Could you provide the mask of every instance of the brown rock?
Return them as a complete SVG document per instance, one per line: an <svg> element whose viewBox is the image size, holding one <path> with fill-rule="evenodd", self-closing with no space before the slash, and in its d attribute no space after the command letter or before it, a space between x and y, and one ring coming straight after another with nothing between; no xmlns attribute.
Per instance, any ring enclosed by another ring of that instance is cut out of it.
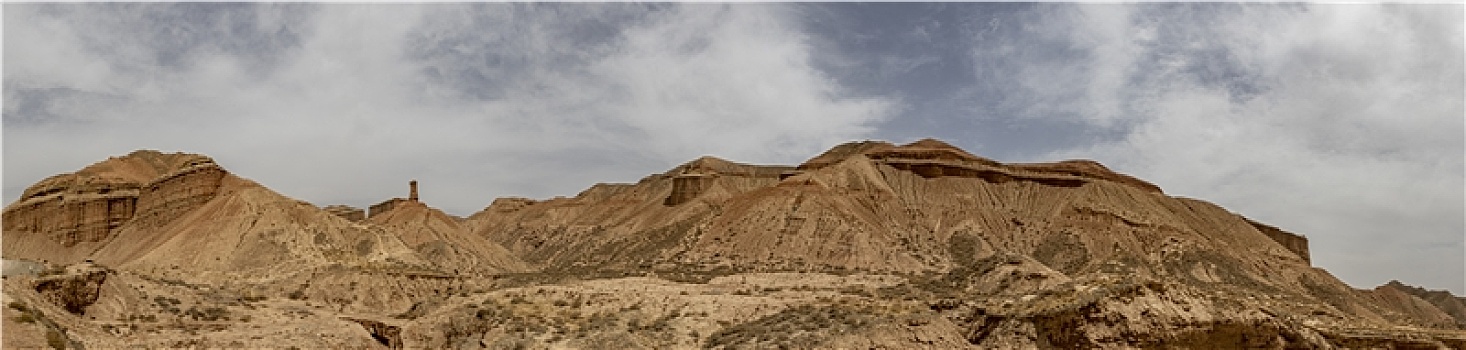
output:
<svg viewBox="0 0 1466 350"><path fill-rule="evenodd" d="M391 211L399 205L403 203L411 202L410 200L402 198L392 198L373 205L369 207L367 217L369 218L378 216Z"/></svg>
<svg viewBox="0 0 1466 350"><path fill-rule="evenodd" d="M1406 285L1398 281L1391 281L1383 285L1374 289L1379 292L1382 289L1389 289L1405 293L1430 303L1438 309L1453 318L1456 324L1460 325L1462 328L1466 328L1466 298L1459 297L1454 295L1448 291L1442 290L1427 290L1423 288L1414 286Z"/></svg>
<svg viewBox="0 0 1466 350"><path fill-rule="evenodd" d="M1247 222L1274 241L1283 246L1304 260L1311 262L1308 247L1308 241L1306 237L1282 230L1278 228L1255 221L1247 218Z"/></svg>
<svg viewBox="0 0 1466 350"><path fill-rule="evenodd" d="M166 154L155 151L137 151L122 157L116 157L94 164L76 172L49 177L26 189L19 200L6 207L3 221L7 244L5 250L8 256L50 260L61 263L78 262L80 255L95 249L96 245L111 238L122 225L133 220L135 216L144 216L146 221L160 224L211 197L223 172L210 158L199 155L178 153Z"/></svg>
<svg viewBox="0 0 1466 350"><path fill-rule="evenodd" d="M67 266L62 270L36 278L33 289L47 300L73 314L82 314L86 312L86 308L96 302L102 291L102 287L108 276L114 272L103 267L88 263Z"/></svg>
<svg viewBox="0 0 1466 350"><path fill-rule="evenodd" d="M365 329L371 334L374 339L391 349L402 349L403 345L401 337L401 331L400 327L388 325L379 321L357 318L343 317L342 319L360 324Z"/></svg>
<svg viewBox="0 0 1466 350"><path fill-rule="evenodd" d="M469 233L458 220L421 202L403 201L387 212L372 216L366 221L396 238L437 269L449 274L494 273L528 270L526 266L504 248L479 236Z"/></svg>
<svg viewBox="0 0 1466 350"><path fill-rule="evenodd" d="M353 222L364 220L366 217L366 212L362 209L344 205L330 205L322 208L322 209L332 214L343 218Z"/></svg>

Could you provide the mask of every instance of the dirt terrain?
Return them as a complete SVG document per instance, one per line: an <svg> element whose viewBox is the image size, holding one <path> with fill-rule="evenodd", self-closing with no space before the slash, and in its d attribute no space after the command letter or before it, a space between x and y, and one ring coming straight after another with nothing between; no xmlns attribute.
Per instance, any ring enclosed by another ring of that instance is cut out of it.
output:
<svg viewBox="0 0 1466 350"><path fill-rule="evenodd" d="M904 145L873 141L845 143L797 165L749 165L706 156L629 184L597 184L573 197L544 200L500 198L466 219L446 215L416 196L388 199L369 210L297 201L230 172L204 155L139 151L39 181L4 211L4 344L5 348L228 347L271 348L1105 348L1466 348L1466 304L1457 296L1396 283L1357 290L1310 263L1307 237L1249 219L1202 200L1167 196L1161 187L1084 160L1012 165L986 159L934 139Z"/></svg>

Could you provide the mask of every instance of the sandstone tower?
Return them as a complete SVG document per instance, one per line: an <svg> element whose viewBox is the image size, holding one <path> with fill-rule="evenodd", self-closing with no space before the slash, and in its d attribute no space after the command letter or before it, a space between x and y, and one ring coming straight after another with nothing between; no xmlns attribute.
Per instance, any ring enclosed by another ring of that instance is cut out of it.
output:
<svg viewBox="0 0 1466 350"><path fill-rule="evenodd" d="M418 188L416 179L409 182L410 188L410 192L408 200L415 202L419 201L418 200Z"/></svg>
<svg viewBox="0 0 1466 350"><path fill-rule="evenodd" d="M370 218L382 213L388 212L403 202L418 202L417 180L409 180L409 196L406 200L400 197L392 198L369 207L366 217Z"/></svg>

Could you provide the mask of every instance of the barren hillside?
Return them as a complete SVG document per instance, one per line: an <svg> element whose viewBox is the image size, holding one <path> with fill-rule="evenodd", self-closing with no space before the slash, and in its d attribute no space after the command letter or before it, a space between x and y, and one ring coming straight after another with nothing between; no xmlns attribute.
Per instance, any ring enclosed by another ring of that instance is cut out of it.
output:
<svg viewBox="0 0 1466 350"><path fill-rule="evenodd" d="M1361 291L1309 263L1308 239L1196 199L1167 196L1160 187L1085 160L1011 165L980 157L934 139L904 145L871 141L842 144L797 165L750 165L704 156L632 184L597 184L574 197L545 200L502 198L464 220L449 216L416 197L389 199L365 211L343 206L316 207L231 174L206 156L140 151L40 181L5 209L4 258L39 263L47 269L7 268L5 345L69 344L96 347L332 347L809 348L1340 347L1466 347L1459 297L1395 284Z"/></svg>

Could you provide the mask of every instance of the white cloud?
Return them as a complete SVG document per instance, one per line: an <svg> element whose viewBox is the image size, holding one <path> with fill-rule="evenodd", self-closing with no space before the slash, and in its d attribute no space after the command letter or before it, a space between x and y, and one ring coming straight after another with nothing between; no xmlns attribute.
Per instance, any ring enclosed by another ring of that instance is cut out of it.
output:
<svg viewBox="0 0 1466 350"><path fill-rule="evenodd" d="M1049 107L1031 110L1030 118L1079 118L1094 127L1119 129L1119 136L1107 143L1055 152L1052 156L1093 158L1161 185L1170 193L1209 200L1246 215L1310 237L1314 262L1358 287L1371 287L1392 279L1466 293L1463 238L1463 88L1462 7L1455 5L1433 6L1322 5L1294 7L1210 4L1173 6L1085 6L1048 8L1032 29L1051 45L1068 46L1076 55L1050 57L1018 78L1031 96L1022 102ZM993 52L983 48L974 54L991 58Z"/></svg>
<svg viewBox="0 0 1466 350"><path fill-rule="evenodd" d="M142 147L210 154L233 171L289 195L316 202L364 205L403 193L407 178L419 179L427 202L464 216L502 195L571 195L597 181L630 181L707 153L749 162L796 162L835 143L868 135L871 124L887 116L890 101L854 98L810 65L811 48L789 22L796 19L781 6L492 4L462 5L328 5L305 8L253 5L209 15L254 25L219 26L208 23L152 23L151 18L181 19L202 8L150 4L133 6L60 5L56 6L6 5L5 198L9 200L35 180ZM50 117L20 106L60 99L70 108L50 110ZM111 96L54 93L53 88L100 91Z"/></svg>

